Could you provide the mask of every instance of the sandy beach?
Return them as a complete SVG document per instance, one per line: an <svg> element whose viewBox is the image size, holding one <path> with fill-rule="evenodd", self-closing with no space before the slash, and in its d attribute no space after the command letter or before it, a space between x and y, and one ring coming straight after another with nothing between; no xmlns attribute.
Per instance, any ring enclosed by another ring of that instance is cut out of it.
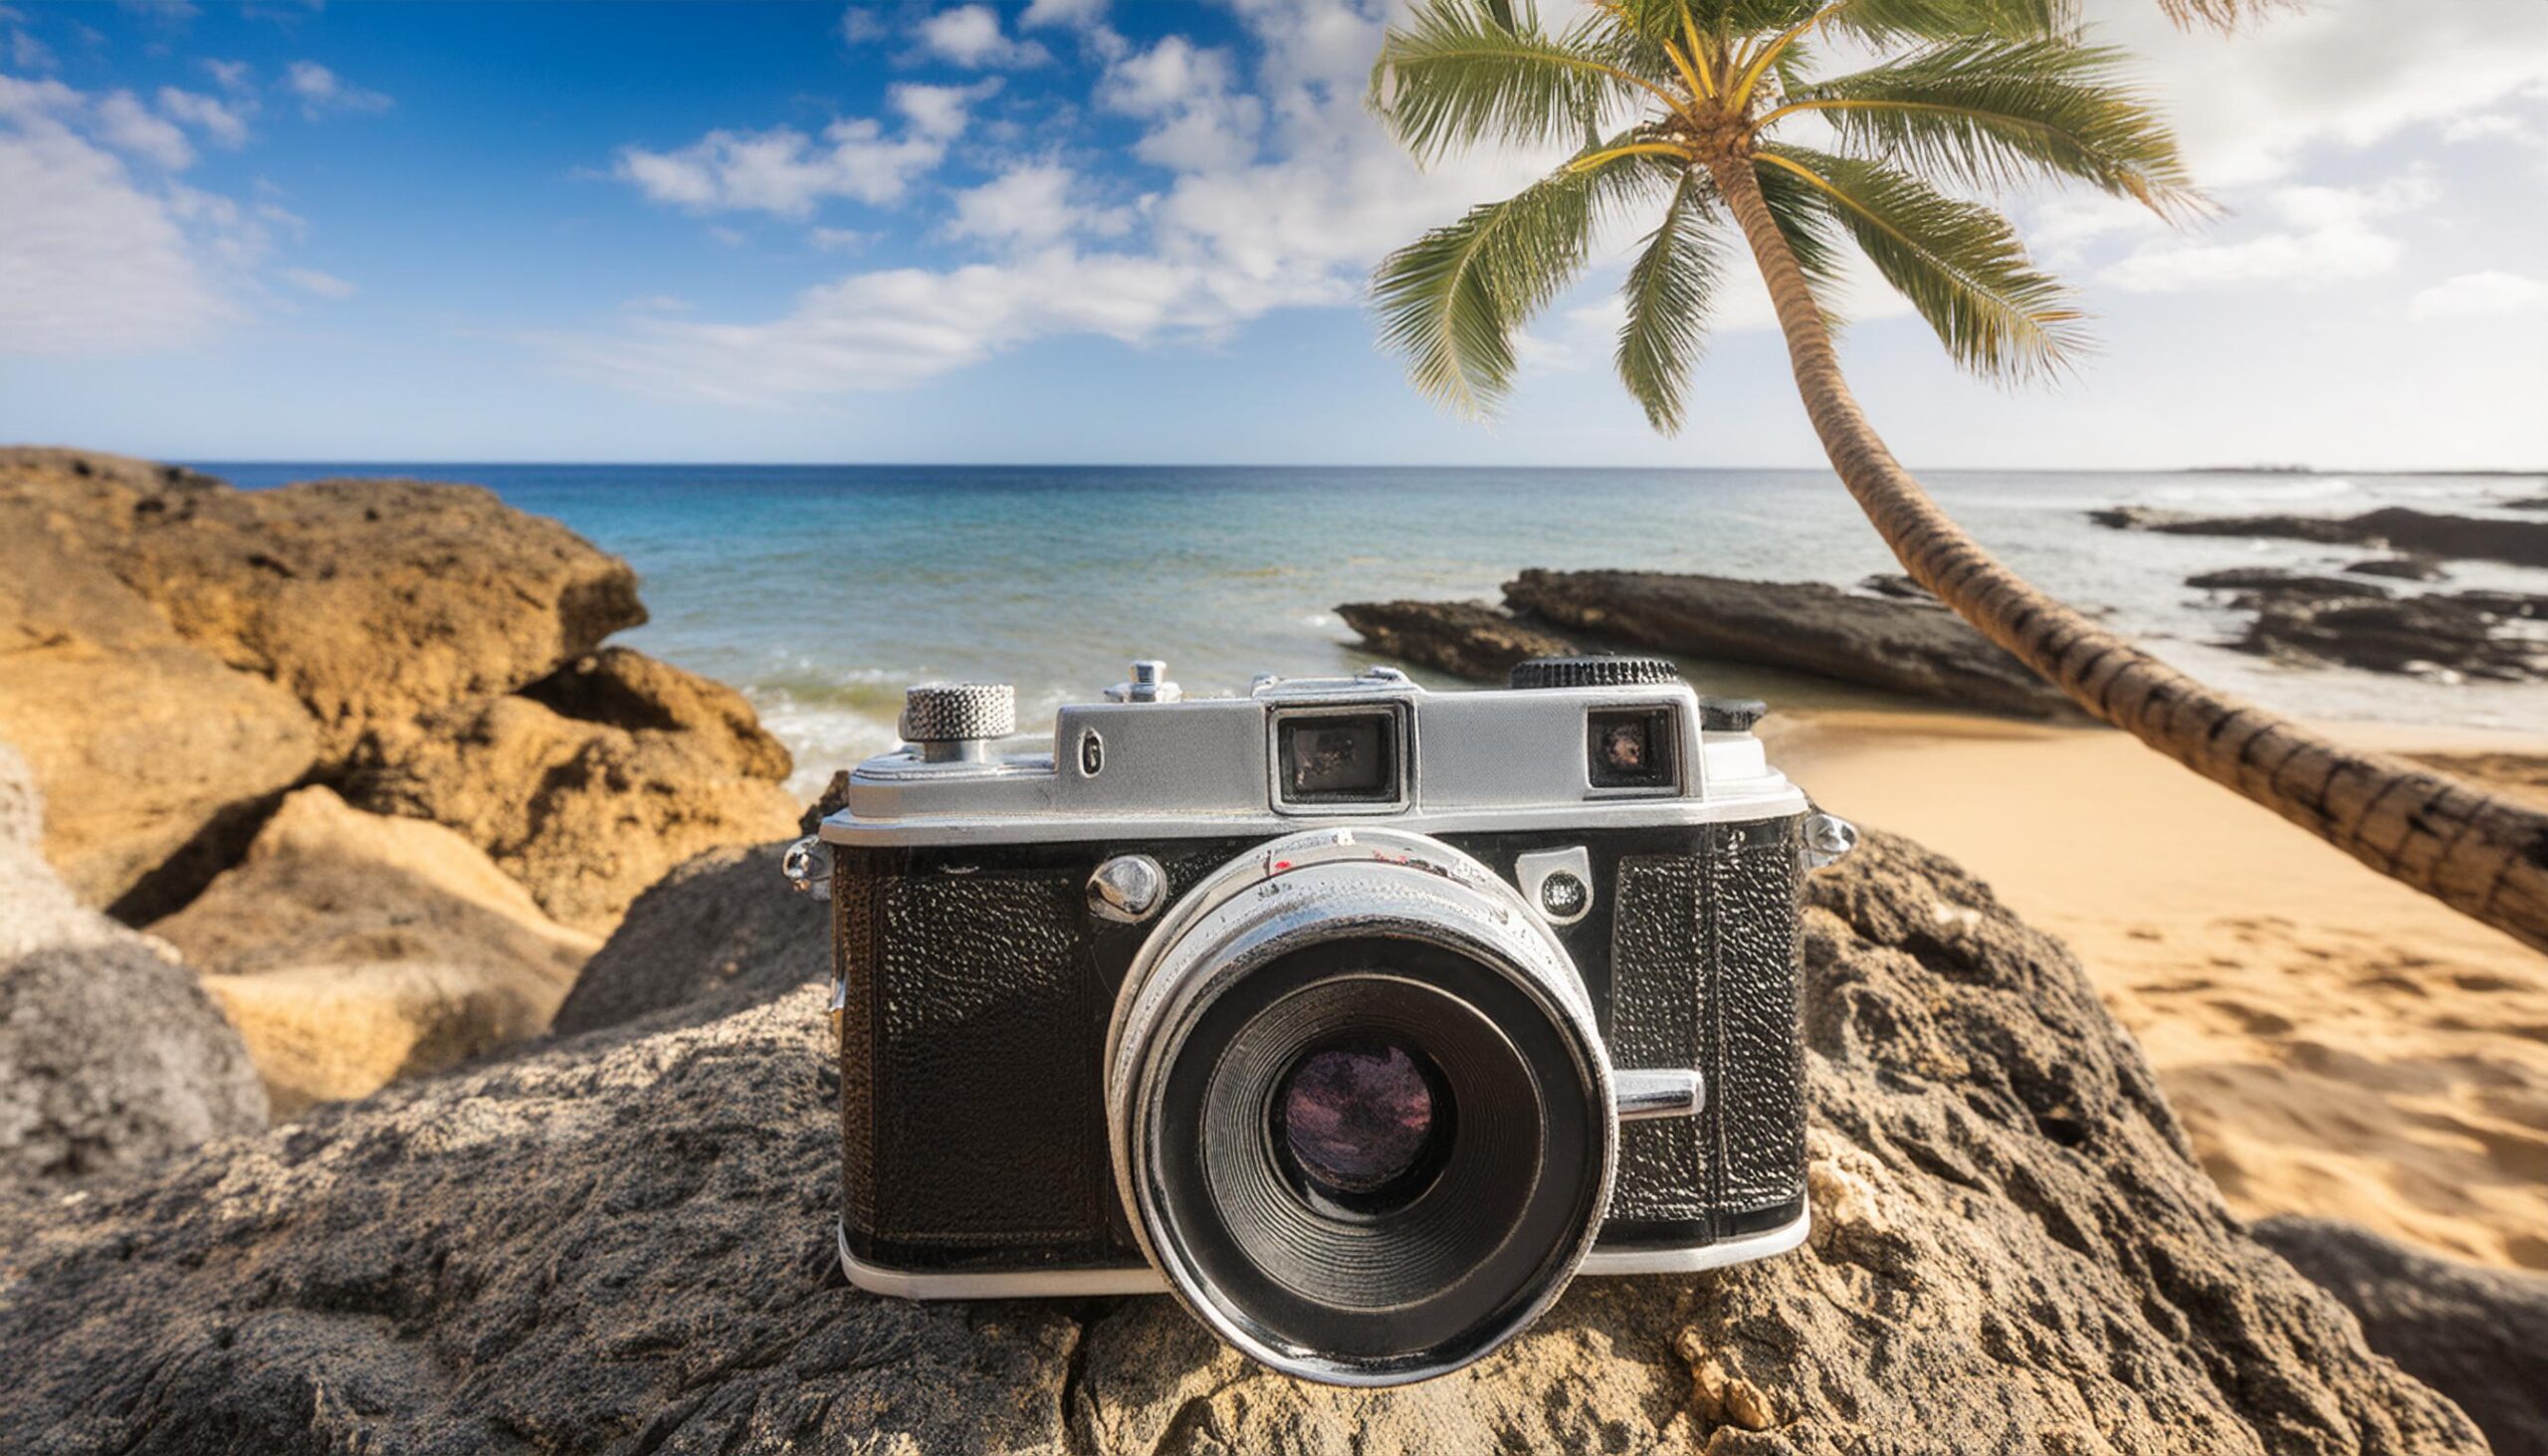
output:
<svg viewBox="0 0 2548 1456"><path fill-rule="evenodd" d="M1828 806L1863 823L1906 833L1964 862L2022 916L2070 942L2115 1014L2140 1039L2209 1170L2241 1215L2298 1212L2348 1219L2452 1255L2493 1264L2548 1269L2548 959L2362 866L2265 810L2200 778L2116 731L2044 728L1940 714L1829 710L1789 715L1764 728L1779 762ZM2503 733L2321 725L2352 742L2426 757L2511 793L2541 796L2548 777L2548 739Z"/></svg>

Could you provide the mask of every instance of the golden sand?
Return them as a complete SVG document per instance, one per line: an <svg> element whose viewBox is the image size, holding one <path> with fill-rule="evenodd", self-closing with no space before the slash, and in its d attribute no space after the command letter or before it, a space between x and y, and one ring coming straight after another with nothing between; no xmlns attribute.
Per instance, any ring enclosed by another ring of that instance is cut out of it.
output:
<svg viewBox="0 0 2548 1456"><path fill-rule="evenodd" d="M2139 1037L2208 1168L2242 1216L2291 1211L2345 1218L2469 1260L2548 1269L2548 958L2369 870L2299 829L2114 731L2043 728L1938 715L1831 710L1765 724L1776 760L1827 806L1864 824L1898 830L1960 860L2028 920L2072 944L2116 1015ZM2331 728L2364 745L2418 753L2519 795L2548 787L2548 742L2479 734Z"/></svg>

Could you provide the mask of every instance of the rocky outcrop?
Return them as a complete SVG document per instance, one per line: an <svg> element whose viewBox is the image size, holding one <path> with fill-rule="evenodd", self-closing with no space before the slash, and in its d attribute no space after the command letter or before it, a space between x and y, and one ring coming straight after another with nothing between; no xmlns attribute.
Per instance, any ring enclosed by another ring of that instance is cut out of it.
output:
<svg viewBox="0 0 2548 1456"><path fill-rule="evenodd" d="M100 562L71 555L54 542L40 509L0 497L0 738L22 751L51 800L43 850L81 900L140 918L201 882L240 849L277 796L311 769L318 751L315 725L289 693L262 679L233 671L181 638L155 609Z"/></svg>
<svg viewBox="0 0 2548 1456"><path fill-rule="evenodd" d="M1574 655L1578 649L1569 640L1482 602L1441 603L1402 600L1386 602L1341 604L1338 615L1375 651L1399 660L1429 667L1469 680L1502 684L1513 666L1530 658Z"/></svg>
<svg viewBox="0 0 2548 1456"><path fill-rule="evenodd" d="M1556 572L1533 569L1505 586L1506 602L1515 612L1573 633L1693 658L1757 664L1809 673L1884 691L1998 713L2039 718L2069 713L2065 698L1955 615L1897 599L1854 594L1821 583L1765 583L1702 575L1605 571Z"/></svg>
<svg viewBox="0 0 2548 1456"><path fill-rule="evenodd" d="M2257 614L2233 646L2252 653L2306 665L2334 665L2374 671L2438 677L2525 682L2548 677L2548 597L2489 591L2468 591L2394 598L2381 596L2326 597L2299 593L2241 600Z"/></svg>
<svg viewBox="0 0 2548 1456"><path fill-rule="evenodd" d="M831 967L830 905L787 888L779 871L787 840L755 847L712 849L674 869L637 899L611 937L586 964L554 1017L553 1030L566 1036L618 1024L711 997L739 998L744 1003L768 1000L809 981L826 979Z"/></svg>
<svg viewBox="0 0 2548 1456"><path fill-rule="evenodd" d="M779 785L791 769L786 749L758 727L748 705L734 691L634 653L613 650L577 662L516 694L425 714L414 723L376 728L356 750L347 799L368 811L429 819L459 831L526 886L548 916L579 929L605 933L638 895L671 868L713 846L761 842L785 833L798 807Z"/></svg>
<svg viewBox="0 0 2548 1456"><path fill-rule="evenodd" d="M2517 565L2548 566L2548 522L2442 515L2393 506L2346 518L2281 515L2211 517L2145 507L2131 506L2089 512L2090 520L2109 527L2187 534L2282 538L2324 544L2358 545L2450 559L2493 560Z"/></svg>
<svg viewBox="0 0 2548 1456"><path fill-rule="evenodd" d="M2429 557L2417 556L2389 556L2371 558L2347 564L2340 569L2348 573L2423 582L2435 582L2446 579L2449 573L2437 561Z"/></svg>
<svg viewBox="0 0 2548 1456"><path fill-rule="evenodd" d="M2511 509L2533 511L2548 511L2548 496L2547 497L2516 499L2505 504Z"/></svg>
<svg viewBox="0 0 2548 1456"><path fill-rule="evenodd" d="M2349 600L2382 599L2391 595L2388 589L2372 582L2339 576L2311 575L2264 567L2240 567L2202 573L2186 578L2186 584L2203 590L2234 593L2233 603L2244 607L2268 600Z"/></svg>
<svg viewBox="0 0 2548 1456"><path fill-rule="evenodd" d="M309 782L339 787L367 809L430 819L461 831L529 885L551 914L597 934L658 874L712 844L756 842L781 832L793 810L775 786L789 771L786 753L738 694L600 639L644 620L631 569L557 523L513 511L484 489L403 481L325 481L246 493L183 469L64 451L0 449L0 736L18 740L61 806L46 847L83 897L137 925L176 912L240 856L287 789Z"/></svg>
<svg viewBox="0 0 2548 1456"><path fill-rule="evenodd" d="M542 1031L597 939L548 921L524 889L457 833L426 821L359 814L324 787L294 792L262 830L242 863L223 874L189 907L151 929L181 950L240 1031L279 1115L292 1115L318 1101L364 1096L395 1078L429 1072Z"/></svg>
<svg viewBox="0 0 2548 1456"><path fill-rule="evenodd" d="M33 1209L1 1272L0 1428L39 1450L1578 1450L2404 1453L2482 1450L2461 1413L2367 1350L2345 1311L2241 1232L2198 1168L2143 1060L2060 945L2022 927L1954 867L1882 835L1814 884L1805 922L1814 1237L1797 1254L1702 1275L1580 1281L1539 1328L1468 1371L1402 1390L1349 1391L1294 1382L1244 1362L1162 1298L931 1306L852 1292L832 1263L839 1095L817 988L743 1010L718 997L490 1067L397 1089L68 1206Z"/></svg>
<svg viewBox="0 0 2548 1456"><path fill-rule="evenodd" d="M239 1038L168 948L86 908L57 880L38 852L43 801L26 762L0 744L0 1182L63 1180L135 1167L211 1139L257 1131L266 1125L267 1107Z"/></svg>
<svg viewBox="0 0 2548 1456"><path fill-rule="evenodd" d="M2536 1274L2468 1265L2412 1250L2356 1226L2328 1220L2279 1215L2256 1224L2254 1235L2344 1304L2360 1322L2369 1347L2456 1403L2481 1428L2497 1456L2548 1456L2548 1279Z"/></svg>
<svg viewBox="0 0 2548 1456"><path fill-rule="evenodd" d="M206 477L116 459L55 451L0 452L0 500L39 511L52 538L73 556L106 566L187 642L232 668L270 680L300 700L318 724L323 757L339 758L375 724L401 721L454 702L511 692L593 650L608 634L644 621L633 570L556 522L515 511L483 488L397 480L318 481L258 492L239 492Z"/></svg>

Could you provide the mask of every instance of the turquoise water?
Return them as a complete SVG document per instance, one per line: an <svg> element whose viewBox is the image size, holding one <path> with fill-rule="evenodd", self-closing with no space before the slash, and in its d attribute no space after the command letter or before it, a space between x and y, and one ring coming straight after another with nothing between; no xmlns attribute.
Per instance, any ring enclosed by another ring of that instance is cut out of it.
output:
<svg viewBox="0 0 2548 1456"><path fill-rule="evenodd" d="M1749 471L434 465L207 463L199 467L251 489L323 476L400 475L486 484L519 508L554 518L635 564L653 620L622 640L743 689L800 757L800 786L889 743L901 686L928 677L995 678L1017 683L1024 721L1120 679L1129 657L1163 656L1189 692L1236 692L1257 672L1329 673L1367 660L1332 611L1339 602L1398 597L1491 599L1520 566L1638 568L1849 583L1894 563L1827 472ZM2536 478L1999 473L1930 474L1928 485L1971 529L2043 586L2091 607L2185 667L2282 710L2314 717L2512 727L2548 725L2548 691L2278 668L2214 646L2238 620L2181 584L2189 573L2239 563L2322 568L2367 554L2343 547L2119 533L2089 525L2083 511L2128 502L2197 510L2348 513L2386 504L2484 514L2543 489ZM1791 703L1845 697L1824 686L1697 665L1714 686ZM2466 565L2449 584L2548 589L2548 573Z"/></svg>

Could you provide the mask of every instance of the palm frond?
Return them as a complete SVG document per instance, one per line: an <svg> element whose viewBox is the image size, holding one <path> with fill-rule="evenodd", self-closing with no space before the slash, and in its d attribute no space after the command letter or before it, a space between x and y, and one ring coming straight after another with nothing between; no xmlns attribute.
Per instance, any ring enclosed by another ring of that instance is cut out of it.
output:
<svg viewBox="0 0 2548 1456"><path fill-rule="evenodd" d="M1480 206L1385 257L1375 272L1371 291L1383 346L1404 356L1412 383L1447 406L1471 416L1490 414L1508 390L1516 365L1512 338L1521 327L1582 271L1594 228L1610 208L1649 188L1657 172L1641 157L1627 157L1607 165L1579 170L1571 162L1511 198ZM1620 136L1600 149L1628 144L1632 136Z"/></svg>
<svg viewBox="0 0 2548 1456"><path fill-rule="evenodd" d="M1698 168L1683 169L1658 227L1649 235L1622 285L1624 315L1613 360L1623 384L1642 407L1651 426L1665 435L1677 434L1684 419L1684 389L1704 347L1708 312L1721 263L1710 225L1713 191Z"/></svg>
<svg viewBox="0 0 2548 1456"><path fill-rule="evenodd" d="M1874 46L1909 40L1945 40L1980 37L2015 40L2075 36L2082 26L2077 0L1831 0L1817 20L1820 27Z"/></svg>
<svg viewBox="0 0 2548 1456"><path fill-rule="evenodd" d="M2147 101L2117 79L2126 57L2116 50L2043 40L1967 39L1930 45L1894 61L1792 92L1786 104L1762 116L1766 126L1791 113L1813 111L1831 126L1842 144L1909 168L1995 188L2049 177L2082 179L2111 194L2132 197L2164 215L2202 207L2170 131Z"/></svg>
<svg viewBox="0 0 2548 1456"><path fill-rule="evenodd" d="M1783 171L1820 192L1830 203L1831 216L1854 237L1876 268L1931 325L1957 363L1979 374L2011 380L2057 374L2086 345L2080 313L2063 285L2034 267L2011 225L1993 209L1943 194L1909 174L1875 162L1776 143L1755 153L1763 177Z"/></svg>
<svg viewBox="0 0 2548 1456"><path fill-rule="evenodd" d="M1396 140L1422 161L1487 141L1522 147L1578 144L1606 109L1634 95L1655 99L1654 81L1621 67L1603 43L1609 27L1594 24L1595 16L1555 37L1542 30L1534 9L1515 10L1494 0L1421 0L1405 24L1388 29L1372 76L1368 104Z"/></svg>

